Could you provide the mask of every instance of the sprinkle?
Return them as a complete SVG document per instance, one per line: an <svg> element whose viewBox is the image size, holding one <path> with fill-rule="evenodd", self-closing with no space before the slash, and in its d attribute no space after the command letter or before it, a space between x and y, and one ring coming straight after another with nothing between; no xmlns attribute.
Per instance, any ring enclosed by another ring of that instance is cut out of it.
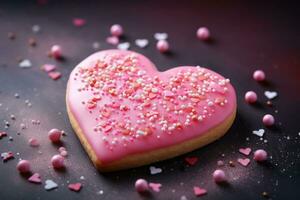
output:
<svg viewBox="0 0 300 200"><path fill-rule="evenodd" d="M267 160L268 156L267 152L265 150L261 149L258 149L260 150L256 150L254 153L254 157L253 158L255 161L262 162L266 160Z"/></svg>
<svg viewBox="0 0 300 200"><path fill-rule="evenodd" d="M119 44L119 38L114 36L110 36L112 37L107 37L106 41L108 44L115 45Z"/></svg>
<svg viewBox="0 0 300 200"><path fill-rule="evenodd" d="M159 41L160 40L167 40L168 38L168 34L166 33L155 33L154 36L155 39Z"/></svg>
<svg viewBox="0 0 300 200"><path fill-rule="evenodd" d="M241 165L246 167L246 165L247 167L250 162L250 159L246 158L244 159L240 158L236 161L239 161L237 162L241 164Z"/></svg>
<svg viewBox="0 0 300 200"><path fill-rule="evenodd" d="M58 59L62 58L62 49L60 45L53 45L51 48L50 52L51 56L52 56L56 59Z"/></svg>
<svg viewBox="0 0 300 200"><path fill-rule="evenodd" d="M168 52L169 50L169 43L165 40L159 40L156 45L157 50L161 52L162 53Z"/></svg>
<svg viewBox="0 0 300 200"><path fill-rule="evenodd" d="M203 188L196 186L193 187L194 193L196 196L202 196L207 194L207 190Z"/></svg>
<svg viewBox="0 0 300 200"><path fill-rule="evenodd" d="M210 32L208 28L204 27L200 27L197 31L197 37L201 40L205 41L209 39L210 37Z"/></svg>
<svg viewBox="0 0 300 200"><path fill-rule="evenodd" d="M123 34L123 30L122 26L118 24L115 24L111 26L110 31L111 35L118 37L122 36Z"/></svg>
<svg viewBox="0 0 300 200"><path fill-rule="evenodd" d="M265 91L264 94L267 98L271 100L277 97L278 95L279 94L275 91Z"/></svg>
<svg viewBox="0 0 300 200"><path fill-rule="evenodd" d="M239 152L247 156L251 153L251 148L241 148L240 147Z"/></svg>
<svg viewBox="0 0 300 200"><path fill-rule="evenodd" d="M226 181L226 176L224 171L219 169L218 169L214 171L213 174L213 178L216 183L221 183Z"/></svg>
<svg viewBox="0 0 300 200"><path fill-rule="evenodd" d="M149 186L153 191L158 192L159 192L161 187L162 187L162 184L158 183L149 183Z"/></svg>
<svg viewBox="0 0 300 200"><path fill-rule="evenodd" d="M265 79L265 75L264 71L260 70L255 70L257 71L254 71L253 75L253 79L257 81L264 81Z"/></svg>
<svg viewBox="0 0 300 200"><path fill-rule="evenodd" d="M128 50L130 47L130 43L129 42L126 42L118 44L117 48L121 50Z"/></svg>
<svg viewBox="0 0 300 200"><path fill-rule="evenodd" d="M264 129L260 129L258 130L253 130L252 133L260 137L264 137L263 136L265 132L265 130Z"/></svg>
<svg viewBox="0 0 300 200"><path fill-rule="evenodd" d="M0 139L2 139L2 138L7 136L7 133L6 132L0 131Z"/></svg>
<svg viewBox="0 0 300 200"><path fill-rule="evenodd" d="M257 100L257 94L253 91L248 91L247 93L246 91L245 97L245 101L248 103L252 104L256 102Z"/></svg>
<svg viewBox="0 0 300 200"><path fill-rule="evenodd" d="M12 152L3 152L2 154L1 152L1 157L3 161L4 162L5 162L9 160L14 158L14 156Z"/></svg>
<svg viewBox="0 0 300 200"><path fill-rule="evenodd" d="M149 190L148 182L144 179L137 179L135 183L135 188L137 192L142 193L143 193Z"/></svg>
<svg viewBox="0 0 300 200"><path fill-rule="evenodd" d="M136 39L135 42L136 46L141 47L139 48L144 48L148 46L149 42L147 39Z"/></svg>
<svg viewBox="0 0 300 200"><path fill-rule="evenodd" d="M58 184L53 181L54 180L47 179L45 182L45 187L44 185L45 190L49 191L50 190L54 189L58 187Z"/></svg>
<svg viewBox="0 0 300 200"><path fill-rule="evenodd" d="M57 66L56 68L56 65L50 64L45 64L41 67L43 71L44 70L46 72L50 72L56 70Z"/></svg>
<svg viewBox="0 0 300 200"><path fill-rule="evenodd" d="M82 186L82 184L80 183L71 183L73 184L69 184L68 187L71 191L79 192L81 190Z"/></svg>
<svg viewBox="0 0 300 200"><path fill-rule="evenodd" d="M62 134L60 130L56 129L51 129L48 133L48 137L50 141L55 143L59 142Z"/></svg>
<svg viewBox="0 0 300 200"><path fill-rule="evenodd" d="M264 115L262 120L264 125L266 126L270 126L274 125L275 121L274 117L272 116L274 115L269 114L265 114L267 115Z"/></svg>
<svg viewBox="0 0 300 200"><path fill-rule="evenodd" d="M92 45L93 49L98 50L100 47L100 43L98 42L94 42Z"/></svg>
<svg viewBox="0 0 300 200"><path fill-rule="evenodd" d="M153 175L158 174L162 172L162 169L160 168L158 168L154 166L150 166L149 168L150 170L150 174Z"/></svg>
<svg viewBox="0 0 300 200"><path fill-rule="evenodd" d="M185 160L187 163L188 164L191 166L194 166L198 161L198 157L186 157Z"/></svg>
<svg viewBox="0 0 300 200"><path fill-rule="evenodd" d="M33 183L37 183L37 184L41 183L41 178L39 173L34 173L33 175L28 178L28 181Z"/></svg>
<svg viewBox="0 0 300 200"><path fill-rule="evenodd" d="M38 25L33 25L32 27L32 31L35 33L39 33L41 29L42 28Z"/></svg>
<svg viewBox="0 0 300 200"><path fill-rule="evenodd" d="M56 80L57 80L63 75L59 72L49 72L48 75L51 79Z"/></svg>
<svg viewBox="0 0 300 200"><path fill-rule="evenodd" d="M86 24L86 20L84 19L78 18L74 18L73 21L73 25L77 27L80 27L85 25Z"/></svg>
<svg viewBox="0 0 300 200"><path fill-rule="evenodd" d="M66 167L65 166L64 164L64 160L65 160L63 156L59 155L54 155L51 159L51 161L53 168L57 169L62 168Z"/></svg>
<svg viewBox="0 0 300 200"><path fill-rule="evenodd" d="M24 60L23 60L19 63L19 67L25 69L25 68L29 68L32 67L32 64L30 60L26 59Z"/></svg>

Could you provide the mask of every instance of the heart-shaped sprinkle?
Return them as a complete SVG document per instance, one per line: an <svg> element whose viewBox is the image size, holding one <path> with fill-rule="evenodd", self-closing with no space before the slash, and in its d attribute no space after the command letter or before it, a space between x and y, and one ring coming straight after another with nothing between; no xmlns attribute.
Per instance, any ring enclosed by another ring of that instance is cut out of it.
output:
<svg viewBox="0 0 300 200"><path fill-rule="evenodd" d="M277 97L278 95L278 93L274 91L265 91L264 94L268 99L273 99Z"/></svg>
<svg viewBox="0 0 300 200"><path fill-rule="evenodd" d="M160 168L158 168L154 166L150 166L149 170L150 168L150 174L153 175L158 174L162 172L162 169Z"/></svg>
<svg viewBox="0 0 300 200"><path fill-rule="evenodd" d="M106 42L112 45L117 45L119 42L119 38L115 36L110 36L112 37L108 37L106 40Z"/></svg>
<svg viewBox="0 0 300 200"><path fill-rule="evenodd" d="M136 46L140 47L141 48L145 48L149 43L150 42L146 39L136 39L135 42Z"/></svg>
<svg viewBox="0 0 300 200"><path fill-rule="evenodd" d="M186 156L185 161L191 166L195 165L198 161L198 157L187 157Z"/></svg>
<svg viewBox="0 0 300 200"><path fill-rule="evenodd" d="M42 70L44 70L46 72L50 72L55 70L56 68L56 66L52 64L45 64L42 66Z"/></svg>
<svg viewBox="0 0 300 200"><path fill-rule="evenodd" d="M59 72L49 72L48 75L51 79L56 80L60 78L61 77L61 73Z"/></svg>
<svg viewBox="0 0 300 200"><path fill-rule="evenodd" d="M155 33L154 36L155 39L158 40L166 40L168 38L168 34L166 33Z"/></svg>
<svg viewBox="0 0 300 200"><path fill-rule="evenodd" d="M28 68L32 67L32 64L30 60L26 59L22 60L19 64L19 67L22 68Z"/></svg>
<svg viewBox="0 0 300 200"><path fill-rule="evenodd" d="M5 132L1 132L0 130L0 139L3 139L1 138L7 136L7 133Z"/></svg>
<svg viewBox="0 0 300 200"><path fill-rule="evenodd" d="M54 189L58 187L58 184L53 181L54 180L47 179L45 182L45 186L43 187L47 190L51 190Z"/></svg>
<svg viewBox="0 0 300 200"><path fill-rule="evenodd" d="M246 167L246 165L247 167L250 162L250 159L246 158L244 159L240 158L236 161L239 161L237 162Z"/></svg>
<svg viewBox="0 0 300 200"><path fill-rule="evenodd" d="M247 156L251 153L251 148L241 148L240 147L239 152Z"/></svg>
<svg viewBox="0 0 300 200"><path fill-rule="evenodd" d="M78 192L81 190L82 186L82 184L80 183L72 183L74 184L70 184L69 183L68 188L73 191Z"/></svg>
<svg viewBox="0 0 300 200"><path fill-rule="evenodd" d="M86 24L86 20L84 19L78 18L74 18L73 21L73 25L77 27L80 27L85 25Z"/></svg>
<svg viewBox="0 0 300 200"><path fill-rule="evenodd" d="M3 161L4 162L5 162L9 160L14 158L14 156L12 152L3 152L2 154L1 152L1 157Z"/></svg>
<svg viewBox="0 0 300 200"><path fill-rule="evenodd" d="M203 188L196 186L193 187L194 193L196 196L202 196L207 194L207 190Z"/></svg>
<svg viewBox="0 0 300 200"><path fill-rule="evenodd" d="M159 192L162 185L159 183L149 183L149 186L153 191L158 192Z"/></svg>
<svg viewBox="0 0 300 200"><path fill-rule="evenodd" d="M260 137L264 137L263 136L265 132L265 130L263 129L258 129L260 130L256 130L252 131L252 133Z"/></svg>
<svg viewBox="0 0 300 200"><path fill-rule="evenodd" d="M34 173L30 178L29 176L28 181L34 183L41 183L40 173L39 175L39 173Z"/></svg>
<svg viewBox="0 0 300 200"><path fill-rule="evenodd" d="M130 46L130 43L128 42L123 42L125 43L120 43L117 48L121 50L128 50Z"/></svg>

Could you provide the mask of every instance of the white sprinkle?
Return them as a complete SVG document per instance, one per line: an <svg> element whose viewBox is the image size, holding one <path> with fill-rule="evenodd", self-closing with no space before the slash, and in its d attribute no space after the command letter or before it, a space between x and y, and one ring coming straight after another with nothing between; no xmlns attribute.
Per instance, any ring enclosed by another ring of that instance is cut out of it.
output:
<svg viewBox="0 0 300 200"><path fill-rule="evenodd" d="M118 46L118 49L123 50L128 50L130 47L130 43L129 42L126 42L118 44L117 48Z"/></svg>
<svg viewBox="0 0 300 200"><path fill-rule="evenodd" d="M26 59L24 60L19 63L19 67L22 68L28 68L32 67L32 64L30 60Z"/></svg>
<svg viewBox="0 0 300 200"><path fill-rule="evenodd" d="M168 39L168 34L166 33L155 33L154 36L155 39L158 40L164 40Z"/></svg>
<svg viewBox="0 0 300 200"><path fill-rule="evenodd" d="M136 39L135 42L136 46L141 47L139 48L144 48L148 46L149 42L147 39Z"/></svg>

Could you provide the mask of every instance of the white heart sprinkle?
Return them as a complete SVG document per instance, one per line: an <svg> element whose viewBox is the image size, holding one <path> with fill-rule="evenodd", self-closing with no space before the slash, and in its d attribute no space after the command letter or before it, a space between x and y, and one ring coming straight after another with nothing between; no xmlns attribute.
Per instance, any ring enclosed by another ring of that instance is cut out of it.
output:
<svg viewBox="0 0 300 200"><path fill-rule="evenodd" d="M24 60L19 63L19 67L22 68L30 68L32 65L30 60L26 59Z"/></svg>
<svg viewBox="0 0 300 200"><path fill-rule="evenodd" d="M41 32L40 31L41 29L39 25L35 25L32 27L32 31L35 33Z"/></svg>
<svg viewBox="0 0 300 200"><path fill-rule="evenodd" d="M145 48L149 43L150 42L146 39L136 39L135 42L136 45L141 48Z"/></svg>
<svg viewBox="0 0 300 200"><path fill-rule="evenodd" d="M54 189L58 187L58 184L53 181L48 179L48 180L45 181L45 186L43 187L47 190L51 190Z"/></svg>
<svg viewBox="0 0 300 200"><path fill-rule="evenodd" d="M168 34L166 33L155 33L154 36L155 39L158 40L166 40L168 38Z"/></svg>
<svg viewBox="0 0 300 200"><path fill-rule="evenodd" d="M274 91L265 91L264 94L268 99L275 99L273 98L277 97L278 93Z"/></svg>
<svg viewBox="0 0 300 200"><path fill-rule="evenodd" d="M154 166L150 166L149 170L150 168L150 173L151 175L158 174L162 172L162 169L160 168L158 168Z"/></svg>
<svg viewBox="0 0 300 200"><path fill-rule="evenodd" d="M121 43L118 45L118 49L122 50L126 50L129 49L130 45L130 43L128 42L123 42L125 43Z"/></svg>
<svg viewBox="0 0 300 200"><path fill-rule="evenodd" d="M260 130L256 130L252 131L252 133L260 137L262 137L264 135L265 131L264 129L258 129Z"/></svg>

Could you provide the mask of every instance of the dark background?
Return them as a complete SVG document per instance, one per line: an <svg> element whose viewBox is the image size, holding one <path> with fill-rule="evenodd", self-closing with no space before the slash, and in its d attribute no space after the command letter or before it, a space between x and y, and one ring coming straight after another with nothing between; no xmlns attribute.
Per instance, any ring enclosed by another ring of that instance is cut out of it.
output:
<svg viewBox="0 0 300 200"><path fill-rule="evenodd" d="M280 1L183 1L175 3L171 1L62 1L56 0L40 5L33 1L0 1L0 130L5 130L4 120L9 121L8 135L13 137L13 141L9 141L8 137L0 139L0 152L13 151L16 159L0 164L0 199L117 199L180 199L183 195L190 199L196 199L192 186L197 185L208 189L208 194L198 199L263 199L262 192L267 192L271 199L300 199L300 156L300 124L300 96L299 92L300 80L300 40L299 7L296 3ZM222 139L187 155L198 156L200 161L194 166L188 167L184 161L185 155L153 165L163 169L162 174L150 175L149 166L113 173L101 174L94 168L72 130L67 117L64 98L68 75L76 64L95 51L92 47L93 42L98 41L101 45L100 50L113 47L104 41L109 34L109 27L115 23L120 23L124 28L126 36L123 40L131 42L131 49L147 56L156 64L159 70L164 70L181 65L197 65L206 66L231 79L238 96L238 115L232 128ZM50 158L57 153L57 147L48 142L47 133L52 128L64 129L68 135L62 139L68 151L67 168L65 172L54 171L50 165ZM41 173L42 180L51 179L59 184L58 190L46 191L44 185L35 185L29 182L16 171L15 167L19 158L31 160L33 171ZM268 163L260 165L253 161L245 168L236 163L234 168L228 166L228 162L244 156L238 153L239 147L250 147L254 150L260 148L266 149L271 157ZM135 180L140 177L163 184L161 192L144 197L135 192L134 185ZM155 48L155 41L152 35L156 32L168 32L172 53L167 55L160 54ZM229 180L229 186L218 186L212 181L211 174L217 167L217 160L223 160L226 164L224 168ZM275 114L276 128L266 129L265 137L267 144L251 132L263 127L261 119L265 113ZM57 64L64 77L54 82L39 67L46 63ZM46 52L55 44L61 44L66 59L63 63L47 57ZM199 26L207 26L211 31L213 42L205 43L196 39L195 32ZM251 106L244 102L243 97L247 90L255 90L259 97L259 105ZM266 73L268 82L260 85L252 79L252 74L255 69L263 69ZM266 106L267 98L262 94L266 90L276 90L280 95L273 101L273 107ZM83 183L83 188L78 194L67 189L68 181ZM135 46L133 41L137 38L146 38L150 40L150 44L145 50ZM22 69L18 67L18 59L30 59L33 65L31 69ZM76 17L87 19L87 24L82 27L74 27L71 20ZM26 143L30 137L38 138L41 144L39 148L32 148ZM27 40L32 37L37 40L37 47L30 47ZM41 28L41 33L35 34L31 29L37 23ZM14 32L17 38L12 41L7 38L8 32ZM41 120L41 125L32 125L31 119ZM21 122L29 127L22 131L20 127ZM25 104L26 99L33 103L31 108ZM15 121L10 119L11 113L17 117ZM15 92L21 95L19 99L14 97ZM82 175L86 180L79 180ZM98 194L101 189L104 194Z"/></svg>

